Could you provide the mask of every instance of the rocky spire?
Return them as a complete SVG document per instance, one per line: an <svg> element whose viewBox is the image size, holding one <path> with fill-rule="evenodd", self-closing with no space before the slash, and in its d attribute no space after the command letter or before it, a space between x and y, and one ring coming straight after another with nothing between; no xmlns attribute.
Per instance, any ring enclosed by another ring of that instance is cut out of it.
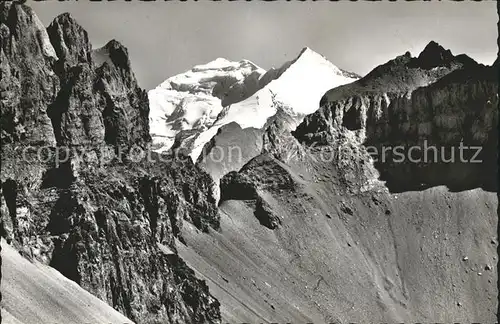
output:
<svg viewBox="0 0 500 324"><path fill-rule="evenodd" d="M47 29L50 39L59 58L65 61L71 66L81 63L87 63L91 62L91 53L92 49L87 32L83 29L69 13L65 13L56 17L52 22Z"/></svg>
<svg viewBox="0 0 500 324"><path fill-rule="evenodd" d="M437 43L432 40L423 50L418 57L421 66L425 68L431 68L447 64L454 59L454 55L452 54L450 50L447 50Z"/></svg>

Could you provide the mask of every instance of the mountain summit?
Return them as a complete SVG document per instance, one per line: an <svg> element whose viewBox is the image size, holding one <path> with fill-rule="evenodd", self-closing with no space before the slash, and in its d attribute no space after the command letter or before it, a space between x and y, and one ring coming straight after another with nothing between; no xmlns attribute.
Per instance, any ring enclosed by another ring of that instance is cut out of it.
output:
<svg viewBox="0 0 500 324"><path fill-rule="evenodd" d="M445 49L440 45L434 41L431 41L423 50L418 57L418 59L422 64L428 68L439 66L447 63L453 59L454 57L451 51Z"/></svg>
<svg viewBox="0 0 500 324"><path fill-rule="evenodd" d="M181 149L210 174L216 184L225 173L239 169L251 159L261 153L263 146L263 134L267 126L277 119L285 120L290 130L306 116L319 108L320 99L327 90L357 80L356 74L341 70L321 55L306 46L300 52L296 58L266 72L249 61L231 62L221 58L168 79L155 89L149 92L151 133L154 147L160 151ZM230 158L227 151L235 147L242 152L239 158ZM215 147L222 152L214 153ZM214 190L218 193L218 185Z"/></svg>
<svg viewBox="0 0 500 324"><path fill-rule="evenodd" d="M260 129L264 128L269 118L273 117L278 111L277 102L286 109L287 113L299 120L306 115L315 112L319 107L319 100L327 90L356 80L351 75L344 72L334 65L321 55L306 47L300 53L297 58L286 63L278 69L272 69L261 77L261 87L252 95L244 100L225 107L213 125L206 131L202 133L195 139L191 156L195 162L198 158L204 146L217 132L223 126L233 122L238 124L242 128L253 128Z"/></svg>

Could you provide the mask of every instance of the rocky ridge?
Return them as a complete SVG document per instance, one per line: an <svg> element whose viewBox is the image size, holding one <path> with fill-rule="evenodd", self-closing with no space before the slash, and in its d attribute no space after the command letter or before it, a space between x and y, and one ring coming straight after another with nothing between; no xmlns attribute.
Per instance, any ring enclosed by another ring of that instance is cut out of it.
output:
<svg viewBox="0 0 500 324"><path fill-rule="evenodd" d="M294 130L294 135L299 141L310 145L314 143L320 146L343 141L372 148L376 154L371 157L364 151L366 161L372 161L390 190L406 190L437 185L447 185L456 190L481 186L487 190L497 190L489 175L496 174L495 158L497 135L496 126L498 122L498 92L497 69L493 66L484 66L463 55L455 56L436 43L432 41L416 59L408 53L378 67L362 79L349 85L330 90L322 99L321 109L309 116ZM395 162L396 154L392 149L383 157L382 148L392 148L402 146L406 155L403 163ZM410 147L419 147L413 150L411 158L421 163L412 163L408 154ZM459 150L461 145L470 149L464 150L462 159ZM481 147L477 157L472 147ZM485 163L468 163L474 159ZM483 172L486 166L491 172ZM436 149L425 150L433 145Z"/></svg>
<svg viewBox="0 0 500 324"><path fill-rule="evenodd" d="M132 71L126 48L114 39L97 51L93 50L86 31L68 14L60 15L45 29L30 7L12 3L1 3L1 27L2 114L1 119L2 159L1 188L2 236L26 257L51 266L137 323L169 322L174 323L216 323L220 321L219 303L210 293L204 281L198 280L177 253L174 243L175 239L182 240L180 231L185 221L191 222L202 231L219 227L215 201L211 192L212 180L188 159L154 156L149 159L134 159L150 142L148 117L149 106L146 92L139 87ZM16 307L3 299L4 306Z"/></svg>

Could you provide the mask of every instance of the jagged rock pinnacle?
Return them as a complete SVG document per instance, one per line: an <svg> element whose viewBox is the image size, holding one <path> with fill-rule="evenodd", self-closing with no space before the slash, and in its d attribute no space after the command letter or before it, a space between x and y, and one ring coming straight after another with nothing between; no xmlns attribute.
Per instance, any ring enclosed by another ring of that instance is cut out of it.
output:
<svg viewBox="0 0 500 324"><path fill-rule="evenodd" d="M69 13L63 13L54 19L47 29L49 36L58 57L66 62L70 65L75 65L79 63L87 62L91 62L91 55L92 47L87 33Z"/></svg>
<svg viewBox="0 0 500 324"><path fill-rule="evenodd" d="M432 40L424 49L420 54L418 58L422 67L426 68L430 68L446 64L451 61L454 57L450 50L447 50L437 43Z"/></svg>

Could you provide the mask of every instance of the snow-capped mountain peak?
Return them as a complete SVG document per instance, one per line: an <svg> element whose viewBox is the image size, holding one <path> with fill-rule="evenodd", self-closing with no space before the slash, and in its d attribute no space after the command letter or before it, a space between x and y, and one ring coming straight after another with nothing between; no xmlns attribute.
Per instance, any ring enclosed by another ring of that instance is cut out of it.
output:
<svg viewBox="0 0 500 324"><path fill-rule="evenodd" d="M230 61L224 58L218 58L205 64L195 66L190 70L172 77L163 82L159 87L166 90L174 90L183 92L198 93L202 93L214 96L219 98L228 90L230 86L243 80L250 75L260 76L266 71L246 59L238 62Z"/></svg>
<svg viewBox="0 0 500 324"><path fill-rule="evenodd" d="M277 113L276 101L287 107L286 111L298 120L318 109L320 100L325 92L335 87L355 81L356 77L338 68L321 55L306 46L294 60L287 62L277 69L273 68L266 72L251 61L243 60L236 62L222 58L218 58L205 64L195 66L190 70L170 78L148 93L150 104L150 126L154 144L164 150L169 149L173 143L176 135L183 130L200 130L193 143L191 157L196 161L206 143L216 134L218 129L224 125L234 122L245 128L251 127L259 129L265 126L267 120Z"/></svg>
<svg viewBox="0 0 500 324"><path fill-rule="evenodd" d="M264 127L268 119L276 114L277 108L275 103L278 102L287 108L287 112L299 121L306 115L315 112L319 107L319 101L326 91L341 85L358 80L344 72L330 62L323 56L306 47L302 50L295 60L285 63L280 69L272 69L262 76L260 82L261 88L252 95L244 100L235 103L225 108L212 127L198 136L195 141L191 156L195 162L198 158L205 144L216 134L218 129L224 125L235 122L243 128L253 127L258 129Z"/></svg>
<svg viewBox="0 0 500 324"><path fill-rule="evenodd" d="M310 48L308 47L304 47L300 52L296 59L293 61L292 65L301 64L308 64L305 62L311 62L315 60L325 61L329 60L324 56L316 52ZM339 73L341 72L339 68L332 64L331 64L334 68L336 71L337 69Z"/></svg>
<svg viewBox="0 0 500 324"><path fill-rule="evenodd" d="M154 145L161 146L162 150L166 150L173 144L176 134L182 130L197 129L204 130L213 123L223 108L222 101L230 102L246 95L246 91L253 91L257 88L260 77L266 71L246 59L236 62L222 58L218 58L203 65L197 65L190 70L167 79L156 88L148 92L150 104L150 127Z"/></svg>

